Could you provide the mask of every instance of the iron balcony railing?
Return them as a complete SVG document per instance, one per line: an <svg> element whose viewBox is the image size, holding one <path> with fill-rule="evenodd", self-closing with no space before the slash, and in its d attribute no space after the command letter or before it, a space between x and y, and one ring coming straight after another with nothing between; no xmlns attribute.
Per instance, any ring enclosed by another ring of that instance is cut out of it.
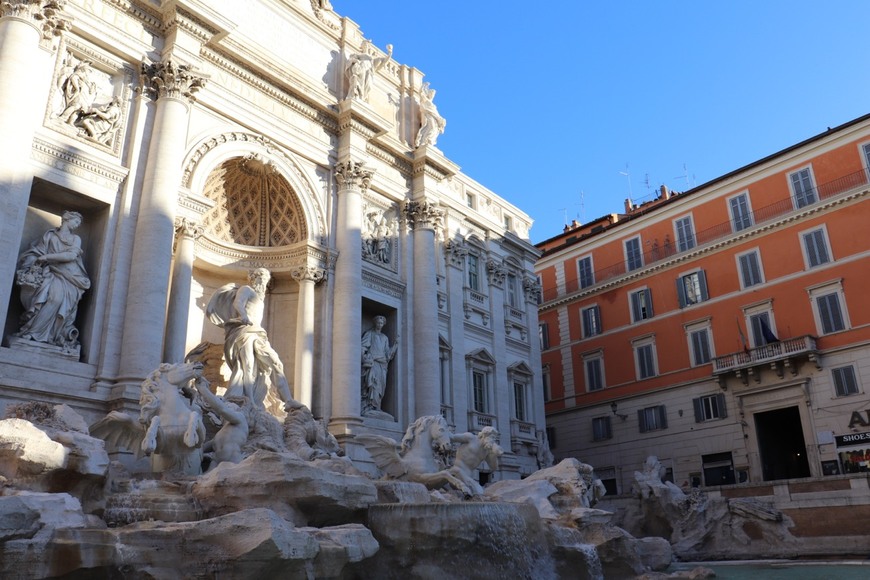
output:
<svg viewBox="0 0 870 580"><path fill-rule="evenodd" d="M713 374L717 375L754 366L783 360L803 355L809 355L817 352L815 336L805 335L796 338L786 339L754 348L717 357L713 361Z"/></svg>
<svg viewBox="0 0 870 580"><path fill-rule="evenodd" d="M750 212L750 226L738 229L731 220L694 233L688 247L681 248L673 241L667 240L663 244L653 243L652 247L643 252L642 268L693 250L698 247L724 239L733 235L738 231L766 223L816 204L821 201L868 184L868 174L864 169L820 185L805 193L805 199L810 199L809 203L804 203L798 207L794 197L789 197ZM615 264L598 269L593 274L594 283L588 286L589 288L628 273L625 260ZM545 302L569 295L579 290L578 280L573 279L573 290L560 292L555 288L547 289L542 297Z"/></svg>

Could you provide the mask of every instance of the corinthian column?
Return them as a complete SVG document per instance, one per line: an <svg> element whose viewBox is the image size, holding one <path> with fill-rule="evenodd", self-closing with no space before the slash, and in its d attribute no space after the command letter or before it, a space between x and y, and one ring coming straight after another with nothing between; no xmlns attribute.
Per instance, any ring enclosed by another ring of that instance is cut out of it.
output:
<svg viewBox="0 0 870 580"><path fill-rule="evenodd" d="M315 285L324 278L325 270L308 266L300 266L291 270L291 277L299 283L299 297L297 309L297 317L294 372L294 398L309 408L313 410L313 381L314 321L314 295Z"/></svg>
<svg viewBox="0 0 870 580"><path fill-rule="evenodd" d="M30 162L33 137L48 98L49 78L48 53L40 49L40 40L64 29L68 24L58 15L63 3L27 0L4 0L0 5L0 137L0 246L0 319L5 321L20 244L19 238L23 229L33 175Z"/></svg>
<svg viewBox="0 0 870 580"><path fill-rule="evenodd" d="M352 425L361 423L360 413L361 401L361 309L362 267L361 248L362 194L368 187L374 172L359 162L350 160L337 164L335 171L338 188L336 243L339 254L335 268L335 285L333 311L332 390L332 418L333 432L337 437L350 434Z"/></svg>
<svg viewBox="0 0 870 580"><path fill-rule="evenodd" d="M435 230L443 216L443 212L428 201L412 201L405 204L404 210L408 224L413 230L414 246L413 283L413 320L415 416L440 415L440 358L438 332L438 313L436 279L435 244Z"/></svg>
<svg viewBox="0 0 870 580"><path fill-rule="evenodd" d="M190 295L192 279L195 241L203 232L203 228L188 218L177 218L175 223L176 227L176 244L175 259L172 271L172 277L167 315L167 325L163 357L163 361L174 363L183 361L186 351L186 343L188 322L190 310Z"/></svg>
<svg viewBox="0 0 870 580"><path fill-rule="evenodd" d="M191 71L190 67L169 61L142 65L143 84L156 98L156 109L143 182L135 235L127 305L125 316L119 382L138 382L161 362L167 298L178 191L182 174L181 162L184 156L190 108L194 100L194 93L204 86L205 79Z"/></svg>

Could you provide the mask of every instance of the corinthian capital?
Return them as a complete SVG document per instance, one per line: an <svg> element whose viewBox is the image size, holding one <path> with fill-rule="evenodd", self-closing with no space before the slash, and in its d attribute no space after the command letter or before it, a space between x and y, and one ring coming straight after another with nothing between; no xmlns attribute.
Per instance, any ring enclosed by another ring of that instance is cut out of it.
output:
<svg viewBox="0 0 870 580"><path fill-rule="evenodd" d="M440 225L440 220L443 218L444 212L432 203L427 201L410 201L405 203L404 208L405 216L408 223L411 228L434 228Z"/></svg>
<svg viewBox="0 0 870 580"><path fill-rule="evenodd" d="M338 182L343 188L363 191L367 190L374 174L374 170L366 168L364 162L360 162L349 160L344 162L338 163L335 167L335 176Z"/></svg>
<svg viewBox="0 0 870 580"><path fill-rule="evenodd" d="M206 78L202 75L193 72L189 65L177 65L169 59L164 62L156 63L142 63L142 81L144 89L151 92L157 98L172 98L179 99L183 97L191 103L195 101L194 94L205 86Z"/></svg>
<svg viewBox="0 0 870 580"><path fill-rule="evenodd" d="M175 219L175 230L177 235L181 237L188 237L194 239L200 237L203 233L203 227L198 223L187 218L180 217Z"/></svg>
<svg viewBox="0 0 870 580"><path fill-rule="evenodd" d="M14 17L30 21L35 26L41 30L43 37L47 39L58 35L69 28L69 19L61 13L67 0L4 0L0 5L0 17Z"/></svg>
<svg viewBox="0 0 870 580"><path fill-rule="evenodd" d="M323 280L325 276L325 271L324 269L306 265L302 266L298 266L293 268L290 273L292 278L298 282L308 281L312 281L316 284Z"/></svg>

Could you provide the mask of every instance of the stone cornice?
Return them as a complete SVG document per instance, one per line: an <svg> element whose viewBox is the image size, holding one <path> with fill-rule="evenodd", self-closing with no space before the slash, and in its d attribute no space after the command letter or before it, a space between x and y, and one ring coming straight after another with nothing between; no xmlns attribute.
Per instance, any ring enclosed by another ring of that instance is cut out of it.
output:
<svg viewBox="0 0 870 580"><path fill-rule="evenodd" d="M189 65L179 64L174 63L170 58L163 62L153 63L142 62L142 83L144 88L159 98L185 99L190 103L195 102L195 93L205 86L206 78L202 75L193 71Z"/></svg>
<svg viewBox="0 0 870 580"><path fill-rule="evenodd" d="M72 174L108 188L114 189L125 180L128 174L128 169L97 162L90 157L72 153L68 147L63 147L35 136L33 142L32 157L36 160L58 169Z"/></svg>
<svg viewBox="0 0 870 580"><path fill-rule="evenodd" d="M374 170L366 168L364 162L360 162L349 160L335 165L335 176L341 190L348 189L364 192L368 189L372 178L374 174Z"/></svg>
<svg viewBox="0 0 870 580"><path fill-rule="evenodd" d="M164 14L163 23L163 30L164 34L169 34L176 28L183 30L199 40L204 44L209 40L219 31L198 18L190 12L180 7L176 3L168 12Z"/></svg>
<svg viewBox="0 0 870 580"><path fill-rule="evenodd" d="M159 14L150 6L143 2L132 2L128 0L103 0L109 5L113 6L127 17L131 17L138 21L148 32L156 36L161 35L164 27L163 22Z"/></svg>
<svg viewBox="0 0 870 580"><path fill-rule="evenodd" d="M362 270L362 278L363 286L370 289L381 292L395 298L403 298L405 291L405 285L398 281L385 278L364 268Z"/></svg>
<svg viewBox="0 0 870 580"><path fill-rule="evenodd" d="M366 152L373 157L378 159L395 169L405 176L410 177L413 172L413 167L411 162L405 157L395 154L384 148L369 141L366 145Z"/></svg>
<svg viewBox="0 0 870 580"><path fill-rule="evenodd" d="M249 247L226 243L205 233L197 241L197 256L204 261L217 267L247 270L253 268L264 267L273 272L289 272L302 265L327 269L331 258L326 249L308 243L289 247Z"/></svg>

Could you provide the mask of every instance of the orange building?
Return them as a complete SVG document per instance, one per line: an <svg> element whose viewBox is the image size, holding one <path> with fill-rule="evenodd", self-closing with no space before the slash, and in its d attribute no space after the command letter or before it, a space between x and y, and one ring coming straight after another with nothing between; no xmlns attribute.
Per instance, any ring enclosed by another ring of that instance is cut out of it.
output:
<svg viewBox="0 0 870 580"><path fill-rule="evenodd" d="M577 457L593 466L611 493L625 493L648 455L657 455L676 485L713 486L870 471L870 172L870 115L850 122L681 194L663 188L655 200L636 206L626 201L626 212L567 227L564 232L537 245L543 254L536 267L543 291L539 314L549 440L556 458Z"/></svg>

